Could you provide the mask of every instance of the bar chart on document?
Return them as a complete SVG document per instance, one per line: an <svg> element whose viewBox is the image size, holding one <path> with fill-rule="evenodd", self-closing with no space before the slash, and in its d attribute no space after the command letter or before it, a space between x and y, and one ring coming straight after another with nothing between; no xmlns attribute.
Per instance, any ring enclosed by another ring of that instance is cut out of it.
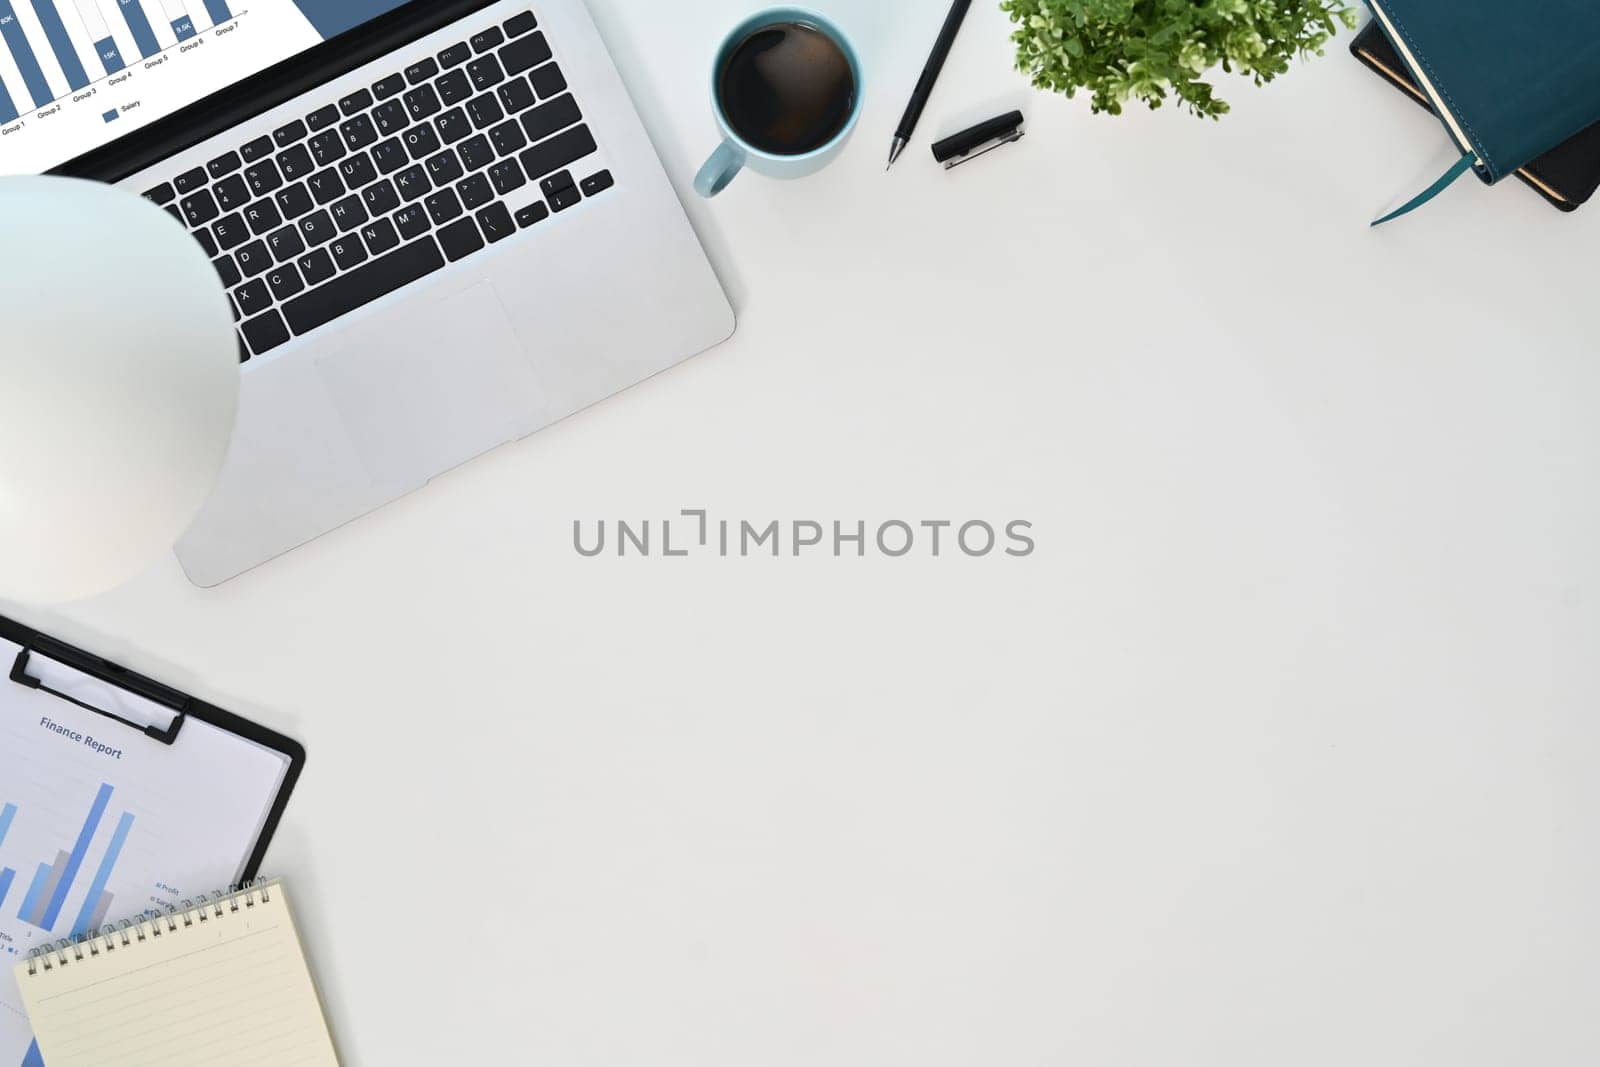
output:
<svg viewBox="0 0 1600 1067"><path fill-rule="evenodd" d="M180 812L163 810L162 799L147 788L129 789L108 773L103 780L58 766L7 766L0 778L0 984L0 1065L7 1067L29 1062L30 1033L9 971L34 948L102 930L107 924L144 912L178 905L200 890L180 882L178 874L152 877L178 845L186 825Z"/></svg>
<svg viewBox="0 0 1600 1067"><path fill-rule="evenodd" d="M133 129L173 112L248 75L314 45L323 39L295 0L0 0L0 174L41 173Z"/></svg>

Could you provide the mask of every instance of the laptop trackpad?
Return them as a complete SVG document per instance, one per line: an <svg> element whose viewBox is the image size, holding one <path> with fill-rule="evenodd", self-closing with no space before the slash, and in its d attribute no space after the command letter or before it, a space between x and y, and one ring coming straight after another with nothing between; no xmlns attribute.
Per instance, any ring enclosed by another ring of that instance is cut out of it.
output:
<svg viewBox="0 0 1600 1067"><path fill-rule="evenodd" d="M319 359L318 368L355 448L378 485L405 490L528 431L529 414L538 406L539 393L535 373L525 356L493 283L483 282L456 294L389 314L379 323L352 329L342 347Z"/></svg>

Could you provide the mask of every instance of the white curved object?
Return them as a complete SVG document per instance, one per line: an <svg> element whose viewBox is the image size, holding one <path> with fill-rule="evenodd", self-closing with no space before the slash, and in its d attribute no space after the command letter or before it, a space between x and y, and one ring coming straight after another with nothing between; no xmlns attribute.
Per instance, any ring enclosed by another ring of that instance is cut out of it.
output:
<svg viewBox="0 0 1600 1067"><path fill-rule="evenodd" d="M104 185L69 178L0 178L0 598L49 603L101 593L132 577L173 545L195 516L215 482L226 453L238 407L238 352L229 305L219 277L196 242L166 212L138 196Z"/></svg>

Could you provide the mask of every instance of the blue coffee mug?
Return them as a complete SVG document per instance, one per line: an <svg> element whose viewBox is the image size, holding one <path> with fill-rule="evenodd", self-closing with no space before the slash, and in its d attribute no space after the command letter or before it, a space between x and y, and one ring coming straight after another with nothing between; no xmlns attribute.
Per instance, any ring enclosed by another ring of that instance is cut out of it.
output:
<svg viewBox="0 0 1600 1067"><path fill-rule="evenodd" d="M840 153L850 138L861 112L864 84L859 59L848 38L833 22L814 12L796 7L780 7L766 10L747 18L728 35L718 50L712 71L712 99L715 116L724 138L695 178L695 189L703 197L712 197L723 191L744 167L775 178L800 178L819 171ZM764 151L740 137L730 124L721 101L718 79L733 50L751 35L767 27L786 23L799 23L821 32L837 45L849 63L855 84L854 100L849 116L839 131L828 143L803 154L785 155Z"/></svg>

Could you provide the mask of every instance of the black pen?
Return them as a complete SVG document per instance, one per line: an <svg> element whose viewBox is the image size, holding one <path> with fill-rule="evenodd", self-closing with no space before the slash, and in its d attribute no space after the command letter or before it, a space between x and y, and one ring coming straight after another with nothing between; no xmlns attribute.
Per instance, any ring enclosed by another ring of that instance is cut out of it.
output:
<svg viewBox="0 0 1600 1067"><path fill-rule="evenodd" d="M917 84L910 101L897 129L892 145L888 166L892 167L908 144L971 4L971 0L955 0Z"/></svg>

